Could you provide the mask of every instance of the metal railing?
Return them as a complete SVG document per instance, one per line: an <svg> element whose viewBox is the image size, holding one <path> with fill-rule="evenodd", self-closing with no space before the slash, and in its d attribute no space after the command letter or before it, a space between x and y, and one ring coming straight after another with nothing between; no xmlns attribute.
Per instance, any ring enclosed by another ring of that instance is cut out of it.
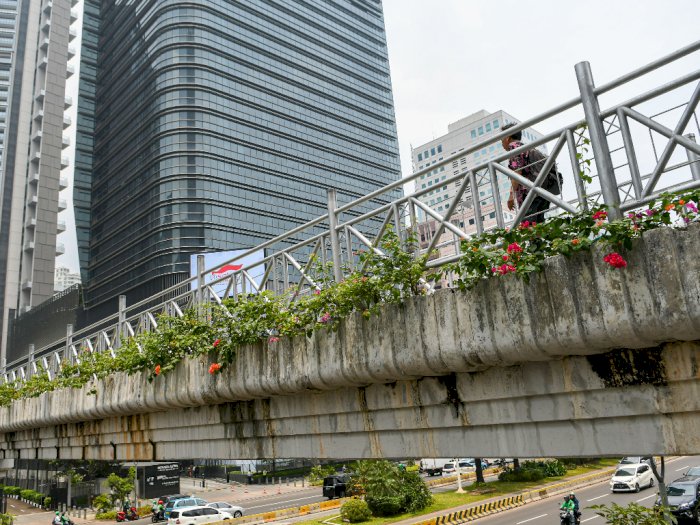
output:
<svg viewBox="0 0 700 525"><path fill-rule="evenodd" d="M128 305L121 295L118 313L75 333L68 325L66 337L40 349L30 347L29 356L8 364L2 376L6 382L23 379L41 370L53 377L64 362L80 362L82 352L116 352L125 338L158 329L158 314L181 316L186 309L205 304L221 304L227 297L242 298L265 289L286 294L289 301L322 286L312 272L314 263L332 263L334 281L358 267L357 250L366 248L381 254L379 241L390 226L406 240L408 230L419 235L419 253L437 253L427 265L437 268L460 257L459 241L493 228L521 223L532 200L537 195L552 203L548 215L564 213L575 214L605 203L612 220L627 211L642 206L663 192L700 188L700 149L689 129L700 132L696 110L700 96L700 68L604 110L599 108L599 98L699 51L699 41L596 88L588 62L575 65L580 96L451 155L348 204L338 206L335 189L328 190L328 213L242 253L225 264L233 264L261 251L266 256L219 279L207 283L204 262L200 255L196 276L136 304ZM535 125L555 130L520 148L492 156L488 161L473 163L474 153L501 146L501 139ZM535 147L551 147L548 158L534 182L506 167L509 158ZM453 186L451 198L436 205L427 204L432 186L420 183L442 168L449 174L439 176L439 186ZM511 216L503 207L512 180L530 189L522 205ZM542 187L547 170L555 162L564 175L562 195L555 195ZM556 123L571 111L579 113L564 127ZM400 191L414 183L416 190ZM647 139L652 143L650 148L643 147ZM586 157L589 144L593 157ZM657 148L660 139L666 143Z"/></svg>

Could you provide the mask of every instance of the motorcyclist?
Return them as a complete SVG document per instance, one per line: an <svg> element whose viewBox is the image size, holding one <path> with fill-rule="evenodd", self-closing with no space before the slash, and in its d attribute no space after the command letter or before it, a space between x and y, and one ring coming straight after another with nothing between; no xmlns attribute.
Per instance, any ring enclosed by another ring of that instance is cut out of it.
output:
<svg viewBox="0 0 700 525"><path fill-rule="evenodd" d="M565 496L560 508L563 511L570 512L572 518L573 516L575 522L575 504L568 494L567 496ZM568 519L571 521L571 518ZM573 523L570 524L573 525Z"/></svg>
<svg viewBox="0 0 700 525"><path fill-rule="evenodd" d="M164 507L163 502L162 500L158 500L156 507L157 518L160 520L164 520Z"/></svg>
<svg viewBox="0 0 700 525"><path fill-rule="evenodd" d="M52 521L52 525L62 525L62 521L60 516L60 512L57 511L56 510L55 515Z"/></svg>
<svg viewBox="0 0 700 525"><path fill-rule="evenodd" d="M574 513L577 524L578 523L580 522L580 517L581 515L579 501L575 495L574 492L570 492L569 495L569 500L573 502L574 504Z"/></svg>

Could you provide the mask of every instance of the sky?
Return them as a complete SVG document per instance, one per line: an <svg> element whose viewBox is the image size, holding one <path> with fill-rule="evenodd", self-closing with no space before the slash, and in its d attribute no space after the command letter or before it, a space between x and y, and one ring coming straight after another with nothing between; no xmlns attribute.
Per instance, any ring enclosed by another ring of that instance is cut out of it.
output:
<svg viewBox="0 0 700 525"><path fill-rule="evenodd" d="M492 111L502 109L524 121L579 94L573 65L584 60L590 62L596 84L600 85L699 39L700 0L583 0L576 2L569 0L383 0L402 170L404 176L411 173L410 148L424 143L447 132L447 125L481 109ZM620 90L616 95L622 99L698 68L697 54ZM64 214L69 229L60 239L66 246L66 254L58 258L58 264L79 271L71 206ZM547 123L552 129L537 129L544 133L574 120L564 116ZM601 107L621 101L601 98ZM70 190L63 194L70 201ZM78 90L74 82L68 89Z"/></svg>

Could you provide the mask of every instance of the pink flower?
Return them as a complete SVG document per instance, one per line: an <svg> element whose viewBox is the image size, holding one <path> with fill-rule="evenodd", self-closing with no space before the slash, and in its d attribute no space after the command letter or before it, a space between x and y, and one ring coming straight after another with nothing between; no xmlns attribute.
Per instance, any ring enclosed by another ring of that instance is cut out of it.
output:
<svg viewBox="0 0 700 525"><path fill-rule="evenodd" d="M280 339L277 337L273 337L275 336L271 337L268 340L269 343L275 343L279 341Z"/></svg>
<svg viewBox="0 0 700 525"><path fill-rule="evenodd" d="M516 267L512 265L508 264L503 264L503 265L496 267L491 268L492 273L496 274L497 273L501 275L504 275L511 272L515 272L516 271Z"/></svg>
<svg viewBox="0 0 700 525"><path fill-rule="evenodd" d="M320 289L315 289L313 293L315 294L313 295L320 295L321 292Z"/></svg>
<svg viewBox="0 0 700 525"><path fill-rule="evenodd" d="M326 312L321 316L320 321L322 323L326 323L330 321L332 317L331 316L328 312Z"/></svg>
<svg viewBox="0 0 700 525"><path fill-rule="evenodd" d="M222 365L218 363L212 363L209 368L209 373L212 375L216 374L222 367Z"/></svg>
<svg viewBox="0 0 700 525"><path fill-rule="evenodd" d="M647 216L651 216L655 214L656 210L654 209L647 209L645 212Z"/></svg>
<svg viewBox="0 0 700 525"><path fill-rule="evenodd" d="M524 221L520 224L520 228L526 229L530 227L536 223L532 223L529 221Z"/></svg>
<svg viewBox="0 0 700 525"><path fill-rule="evenodd" d="M623 268L627 266L627 262L625 260L620 254L616 252L611 253L606 255L603 259L604 261L614 268Z"/></svg>
<svg viewBox="0 0 700 525"><path fill-rule="evenodd" d="M220 343L221 342L220 339L216 339L213 343L213 347L216 348Z"/></svg>
<svg viewBox="0 0 700 525"><path fill-rule="evenodd" d="M602 220L598 220L595 222L595 226L599 228L603 226L604 225L604 221Z"/></svg>
<svg viewBox="0 0 700 525"><path fill-rule="evenodd" d="M628 218L634 220L636 217L635 213L633 212L629 212L628 214Z"/></svg>
<svg viewBox="0 0 700 525"><path fill-rule="evenodd" d="M686 209L694 213L698 213L698 208L696 204L693 202L691 201L685 204Z"/></svg>
<svg viewBox="0 0 700 525"><path fill-rule="evenodd" d="M606 219L608 214L605 210L599 210L593 214L592 218L595 220L602 220Z"/></svg>
<svg viewBox="0 0 700 525"><path fill-rule="evenodd" d="M516 242L511 244L507 247L507 252L510 253L518 253L523 251L520 245Z"/></svg>

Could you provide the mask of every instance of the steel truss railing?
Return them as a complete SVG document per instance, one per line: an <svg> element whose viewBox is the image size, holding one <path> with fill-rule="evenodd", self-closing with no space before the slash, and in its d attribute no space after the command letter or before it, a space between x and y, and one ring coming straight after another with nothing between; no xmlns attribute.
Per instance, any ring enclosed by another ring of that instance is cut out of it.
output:
<svg viewBox="0 0 700 525"><path fill-rule="evenodd" d="M30 346L28 357L8 364L2 374L4 382L22 380L41 371L54 378L64 363L79 363L84 352L109 352L114 355L126 338L158 329L158 315L183 316L187 309L210 304L222 305L225 298L241 299L265 289L285 295L290 302L323 286L315 272L315 265L332 263L333 280L338 281L359 266L358 250L367 249L383 256L379 242L390 227L407 243L408 231L421 236L417 253L439 253L428 262L429 267L439 267L460 257L459 242L492 228L520 224L536 194L552 204L549 214L584 212L604 203L611 219L647 203L666 191L700 188L700 147L688 131L692 120L700 135L696 110L700 97L700 70L696 70L605 110L599 108L599 97L700 50L699 41L596 88L588 62L575 65L580 96L451 155L348 204L338 206L336 192L329 188L327 213L243 253L226 264L234 264L264 250L265 257L209 284L204 277L214 269L205 269L203 256L198 259L197 276L128 307L121 295L117 314L76 332L68 325L66 337L37 350ZM501 139L533 126L550 126L547 121L572 110L582 112L582 117L524 146L472 166L466 161L476 152L500 143ZM506 167L508 158L530 149L554 143L534 182ZM419 187L420 182L442 167L452 167L452 174L440 177L439 186L454 185L454 194L439 206L425 204L433 186ZM505 219L505 183L516 182L531 190L513 217ZM640 135L633 132L632 124L647 130L656 156L647 173L643 170L639 159ZM565 175L564 188L567 197L554 195L542 187L547 173L555 161ZM643 105L658 102L664 95L673 97L673 105L646 116ZM680 116L671 128L658 120L680 110ZM593 182L586 183L580 175L593 160L597 171L588 173ZM686 151L687 159L670 164L677 147ZM658 155L652 132L668 140ZM688 100L678 102L679 92L696 84ZM586 158L583 145L591 144L593 158ZM609 142L620 137L622 143L610 150ZM414 182L416 190L403 192L403 187ZM625 155L616 167L612 155ZM483 214L490 209L493 221Z"/></svg>

